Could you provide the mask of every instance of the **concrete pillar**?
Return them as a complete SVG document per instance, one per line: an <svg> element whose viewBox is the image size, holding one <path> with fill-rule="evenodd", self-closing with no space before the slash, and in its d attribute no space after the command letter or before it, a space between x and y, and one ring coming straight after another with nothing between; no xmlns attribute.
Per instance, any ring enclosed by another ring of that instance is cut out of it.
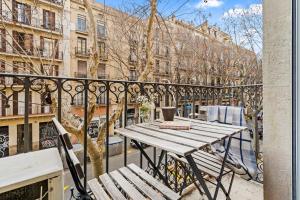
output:
<svg viewBox="0 0 300 200"><path fill-rule="evenodd" d="M291 142L292 136L292 60L291 56L292 50L292 1L264 0L264 39L263 62L263 77L264 91L263 90L264 121L264 200L287 200L291 199L291 181L292 165L291 155L292 144Z"/></svg>

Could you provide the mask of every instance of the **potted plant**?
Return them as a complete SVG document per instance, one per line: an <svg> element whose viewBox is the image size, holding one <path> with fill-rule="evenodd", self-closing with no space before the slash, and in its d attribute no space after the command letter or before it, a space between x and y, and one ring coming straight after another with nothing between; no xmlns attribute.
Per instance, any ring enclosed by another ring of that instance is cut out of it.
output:
<svg viewBox="0 0 300 200"><path fill-rule="evenodd" d="M164 119L164 121L174 121L174 117L176 112L176 106L166 106L168 107L163 107L161 108L162 110L163 115ZM174 95L172 92L172 97L174 105L176 105L176 100ZM167 80L168 83L171 83L169 82L171 81Z"/></svg>
<svg viewBox="0 0 300 200"><path fill-rule="evenodd" d="M149 99L148 97L144 96L139 96L137 97L137 101L139 104L139 114L140 120L142 123L145 122L149 122L151 119L151 112L154 107L152 98Z"/></svg>

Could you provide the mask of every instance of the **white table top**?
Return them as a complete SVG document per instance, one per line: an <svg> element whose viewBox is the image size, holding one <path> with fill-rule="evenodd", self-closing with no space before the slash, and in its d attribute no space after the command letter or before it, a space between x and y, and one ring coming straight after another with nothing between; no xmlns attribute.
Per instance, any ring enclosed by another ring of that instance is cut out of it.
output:
<svg viewBox="0 0 300 200"><path fill-rule="evenodd" d="M191 130L181 130L159 129L159 121L148 124L139 124L126 127L127 128L116 129L115 132L119 134L135 140L158 148L166 151L174 153L181 156L185 156L206 146L220 141L244 130L248 128L224 124L208 122L198 120L183 118L176 117L174 121L184 122L188 121L191 125Z"/></svg>
<svg viewBox="0 0 300 200"><path fill-rule="evenodd" d="M0 193L4 192L16 187L17 184L20 188L24 184L28 182L32 182L32 183L40 181L49 178L57 176L62 175L63 171L63 167L62 163L61 158L57 149L58 148L52 148L33 152L18 154L18 155L2 158L0 160Z"/></svg>

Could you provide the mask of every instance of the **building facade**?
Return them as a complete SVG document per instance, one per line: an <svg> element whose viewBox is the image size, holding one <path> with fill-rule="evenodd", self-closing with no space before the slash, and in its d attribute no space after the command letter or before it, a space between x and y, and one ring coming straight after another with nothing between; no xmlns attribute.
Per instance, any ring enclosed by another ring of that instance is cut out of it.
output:
<svg viewBox="0 0 300 200"><path fill-rule="evenodd" d="M81 78L91 78L90 69L93 63L91 58L96 50L100 59L97 68L97 78L106 79L136 81L146 66L146 45L147 19L118 10L93 1L91 2L96 29L97 49L93 48L93 36L88 14L82 0L68 0L63 2L59 0L14 0L10 1L2 1L0 32L1 36L0 47L0 60L1 72L40 74L51 76L63 76ZM151 50L154 70L148 77L148 81L163 82L186 83L208 85L241 84L245 74L247 66L256 59L255 53L235 45L228 34L221 31L216 27L212 27L206 22L197 27L173 17L166 20L157 18L154 24L153 33L153 45ZM23 151L24 135L24 92L17 92L7 89L4 94L0 95L0 122L1 136L5 142L2 146L3 156L12 155ZM31 147L35 150L56 144L51 142L51 135L46 134L51 128L48 123L54 115L49 107L42 102L40 94L30 91L30 129ZM97 100L95 116L105 120L107 96L104 92ZM70 106L73 114L79 117L83 117L83 92L75 97L74 104ZM138 120L138 107L135 102L128 105L128 117L131 124ZM19 81L7 78L0 80L2 84L10 85ZM109 98L110 113L114 112L116 105L115 99ZM163 99L158 106L169 105L173 102L167 99ZM4 95L13 95L12 101L6 101ZM160 117L159 108L155 116ZM197 102L197 109L202 102ZM184 107L181 108L183 114Z"/></svg>
<svg viewBox="0 0 300 200"><path fill-rule="evenodd" d="M44 74L50 76L57 76L63 73L63 28L62 24L64 5L62 1L56 0L41 0L37 1L27 0L13 0L11 1L1 1L0 30L1 34L0 61L1 62L0 71L2 72L26 74ZM0 96L0 116L1 142L0 157L20 153L24 151L24 114L25 110L24 101L24 91L19 93L16 89L20 80L9 78L1 78L1 84L10 85L14 85L14 89L8 87ZM46 140L43 129L45 128L53 116L49 106L45 106L41 100L40 95L31 91L29 96L30 108L29 106L30 138L30 148L34 150L49 147L43 140ZM13 95L8 101L3 97Z"/></svg>

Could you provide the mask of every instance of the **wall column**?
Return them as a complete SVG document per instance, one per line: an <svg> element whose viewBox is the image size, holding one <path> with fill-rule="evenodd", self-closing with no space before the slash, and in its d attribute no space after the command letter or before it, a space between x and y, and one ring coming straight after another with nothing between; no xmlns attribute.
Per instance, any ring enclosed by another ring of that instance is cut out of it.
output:
<svg viewBox="0 0 300 200"><path fill-rule="evenodd" d="M292 198L291 175L292 177L292 1L264 0L264 39L263 62L263 82L264 86L263 90L264 122L264 142L263 146L264 154L264 200L288 200Z"/></svg>

